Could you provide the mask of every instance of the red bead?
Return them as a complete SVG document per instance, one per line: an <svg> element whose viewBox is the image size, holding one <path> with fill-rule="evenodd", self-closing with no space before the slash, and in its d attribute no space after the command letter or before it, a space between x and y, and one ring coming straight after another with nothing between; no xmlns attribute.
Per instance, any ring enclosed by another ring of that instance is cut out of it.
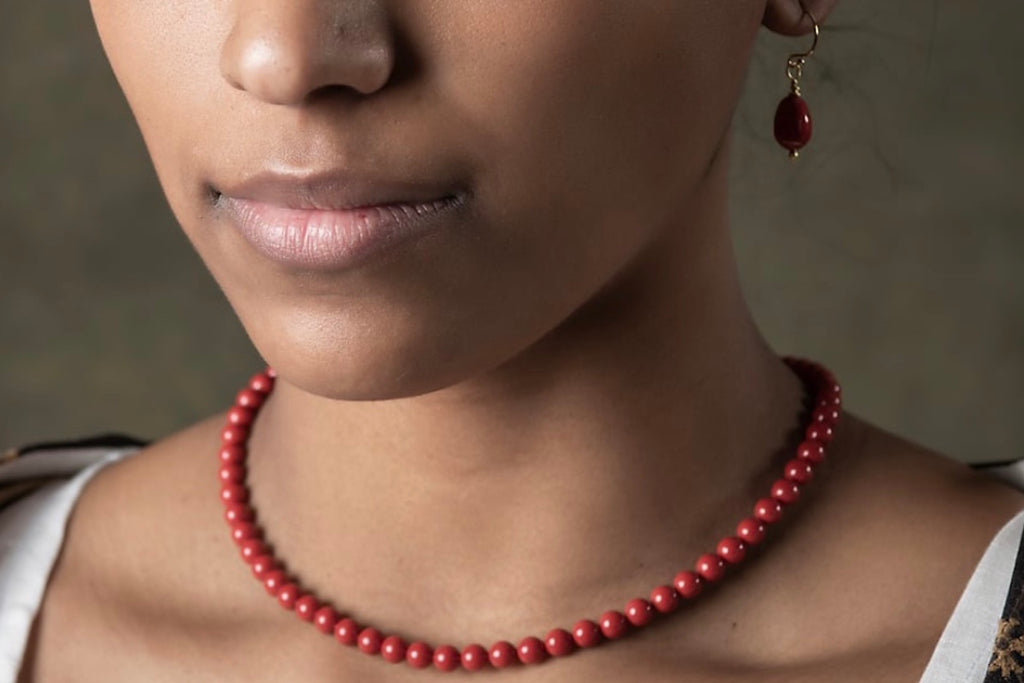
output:
<svg viewBox="0 0 1024 683"><path fill-rule="evenodd" d="M277 373L276 370L269 366L265 369L264 373L269 377L273 379L277 377Z"/></svg>
<svg viewBox="0 0 1024 683"><path fill-rule="evenodd" d="M695 571L701 578L710 583L716 582L724 576L725 570L725 563L721 558L713 554L707 553L700 556L697 561L695 567Z"/></svg>
<svg viewBox="0 0 1024 683"><path fill-rule="evenodd" d="M222 446L219 452L219 459L222 464L236 464L241 465L245 460L247 452L244 446L237 444L227 444Z"/></svg>
<svg viewBox="0 0 1024 683"><path fill-rule="evenodd" d="M607 639L615 639L623 637L626 633L628 629L629 623L625 616L619 612L612 610L604 613L600 618L598 622L602 633Z"/></svg>
<svg viewBox="0 0 1024 683"><path fill-rule="evenodd" d="M269 572L280 569L275 559L270 554L262 554L254 557L249 564L253 574L258 579L263 580Z"/></svg>
<svg viewBox="0 0 1024 683"><path fill-rule="evenodd" d="M382 641L382 634L376 629L372 627L367 627L360 631L357 637L357 644L359 649L364 653L374 655L380 652Z"/></svg>
<svg viewBox="0 0 1024 683"><path fill-rule="evenodd" d="M476 644L472 644L462 649L462 667L467 670L472 671L480 670L489 664L488 652L482 645Z"/></svg>
<svg viewBox="0 0 1024 683"><path fill-rule="evenodd" d="M813 411L811 419L812 423L816 423L828 425L834 427L838 421L840 416L839 410L835 408L830 408L818 407Z"/></svg>
<svg viewBox="0 0 1024 683"><path fill-rule="evenodd" d="M782 508L780 503L772 498L763 498L758 500L754 507L754 516L758 519L768 524L774 523L781 519L782 513Z"/></svg>
<svg viewBox="0 0 1024 683"><path fill-rule="evenodd" d="M746 552L746 547L743 541L735 537L726 537L719 542L716 548L716 553L719 558L730 564L738 564L744 560Z"/></svg>
<svg viewBox="0 0 1024 683"><path fill-rule="evenodd" d="M228 412L226 420L228 425L233 426L239 426L247 428L252 424L254 416L254 411L248 408L237 406L233 406Z"/></svg>
<svg viewBox="0 0 1024 683"><path fill-rule="evenodd" d="M818 397L817 407L837 410L837 420L838 418L838 412L842 404L841 396L837 393L825 392Z"/></svg>
<svg viewBox="0 0 1024 683"><path fill-rule="evenodd" d="M242 445L247 441L249 434L249 428L238 425L229 425L224 428L221 433L221 437L223 445Z"/></svg>
<svg viewBox="0 0 1024 683"><path fill-rule="evenodd" d="M548 653L553 656L565 656L570 654L576 649L576 645L571 634L567 631L560 628L550 630L544 639L544 645Z"/></svg>
<svg viewBox="0 0 1024 683"><path fill-rule="evenodd" d="M294 608L297 616L302 620L308 622L312 622L316 613L320 607L316 598L311 595L307 594L301 596L295 601Z"/></svg>
<svg viewBox="0 0 1024 683"><path fill-rule="evenodd" d="M258 393L265 394L269 394L272 390L274 386L274 379L265 373L258 373L251 378L249 384L249 389Z"/></svg>
<svg viewBox="0 0 1024 683"><path fill-rule="evenodd" d="M258 557L271 554L266 544L261 539L255 538L242 541L239 545L239 551L244 561L249 565Z"/></svg>
<svg viewBox="0 0 1024 683"><path fill-rule="evenodd" d="M417 641L409 645L406 652L406 660L409 665L415 668L420 669L427 667L433 662L433 652L431 647L425 643Z"/></svg>
<svg viewBox="0 0 1024 683"><path fill-rule="evenodd" d="M819 463L823 461L825 457L825 451L823 445L817 441L809 440L805 440L799 446L797 450L797 457L808 461L812 463Z"/></svg>
<svg viewBox="0 0 1024 683"><path fill-rule="evenodd" d="M680 596L686 599L692 599L698 596L702 590L703 582L699 575L694 572L686 570L678 573L674 579L674 586Z"/></svg>
<svg viewBox="0 0 1024 683"><path fill-rule="evenodd" d="M813 477L813 467L810 461L806 459L794 458L787 462L784 468L784 477L788 480L800 484L808 483Z"/></svg>
<svg viewBox="0 0 1024 683"><path fill-rule="evenodd" d="M498 669L507 667L518 662L518 659L515 647L510 643L506 641L500 641L493 644L488 653L489 660L492 666Z"/></svg>
<svg viewBox="0 0 1024 683"><path fill-rule="evenodd" d="M238 465L230 464L222 464L218 472L218 477L222 484L242 484L245 479L246 472L244 468Z"/></svg>
<svg viewBox="0 0 1024 683"><path fill-rule="evenodd" d="M266 573L262 578L265 588L269 594L276 597L281 587L287 583L287 577L283 571L279 570L273 570Z"/></svg>
<svg viewBox="0 0 1024 683"><path fill-rule="evenodd" d="M541 640L533 636L529 636L521 640L517 648L517 654L520 661L525 664L536 664L542 662L547 659L548 654L544 644Z"/></svg>
<svg viewBox="0 0 1024 683"><path fill-rule="evenodd" d="M653 605L645 599L641 598L635 598L627 603L623 612L629 623L636 627L640 627L645 626L651 622L656 614Z"/></svg>
<svg viewBox="0 0 1024 683"><path fill-rule="evenodd" d="M754 518L746 518L737 525L736 535L748 545L756 545L762 542L765 536L766 529L765 524L758 519Z"/></svg>
<svg viewBox="0 0 1024 683"><path fill-rule="evenodd" d="M774 120L774 135L779 144L792 152L805 146L811 140L813 127L809 109L804 99L792 92L779 103Z"/></svg>
<svg viewBox="0 0 1024 683"><path fill-rule="evenodd" d="M229 524L244 521L250 522L254 520L255 516L254 512L248 504L242 503L230 503L225 506L224 517Z"/></svg>
<svg viewBox="0 0 1024 683"><path fill-rule="evenodd" d="M356 645L360 629L359 625L353 619L345 617L337 621L334 628L334 637L341 643L347 645Z"/></svg>
<svg viewBox="0 0 1024 683"><path fill-rule="evenodd" d="M544 660L548 658L548 652L540 638L533 636L527 636L519 641L519 645L516 649L516 653L523 664L541 664Z"/></svg>
<svg viewBox="0 0 1024 683"><path fill-rule="evenodd" d="M380 649L381 656L387 661L391 663L399 663L405 660L407 651L404 641L398 636L392 635L387 637L381 642Z"/></svg>
<svg viewBox="0 0 1024 683"><path fill-rule="evenodd" d="M336 625L340 618L337 612L331 606L323 606L314 613L313 622L315 626L321 633L328 634L332 634Z"/></svg>
<svg viewBox="0 0 1024 683"><path fill-rule="evenodd" d="M433 662L435 667L442 671L452 671L459 667L461 660L459 651L451 645L441 645L434 652Z"/></svg>
<svg viewBox="0 0 1024 683"><path fill-rule="evenodd" d="M771 497L783 504L788 505L796 502L799 498L800 490L799 485L786 479L780 479L774 482L771 491Z"/></svg>
<svg viewBox="0 0 1024 683"><path fill-rule="evenodd" d="M239 484L224 484L221 488L221 500L225 503L246 503L249 499L249 495L247 487Z"/></svg>
<svg viewBox="0 0 1024 683"><path fill-rule="evenodd" d="M277 596L279 604L286 609L293 609L297 600L300 596L300 589L295 583L284 583L277 592Z"/></svg>
<svg viewBox="0 0 1024 683"><path fill-rule="evenodd" d="M656 610L661 613L666 614L673 612L679 607L680 601L680 596L674 588L664 585L653 589L650 596L650 601Z"/></svg>
<svg viewBox="0 0 1024 683"><path fill-rule="evenodd" d="M601 641L602 637L601 629L598 624L592 621L583 619L579 621L573 626L572 633L574 641L580 648L587 648L595 646Z"/></svg>
<svg viewBox="0 0 1024 683"><path fill-rule="evenodd" d="M237 394L235 404L238 406L253 409L258 409L263 403L265 395L247 388L242 390Z"/></svg>
<svg viewBox="0 0 1024 683"><path fill-rule="evenodd" d="M250 522L236 522L231 525L231 537L235 542L240 544L244 541L254 539L259 539L261 535L261 529Z"/></svg>
<svg viewBox="0 0 1024 683"><path fill-rule="evenodd" d="M811 423L807 428L805 432L806 439L810 441L815 441L823 445L827 445L832 440L834 433L831 425L819 423Z"/></svg>

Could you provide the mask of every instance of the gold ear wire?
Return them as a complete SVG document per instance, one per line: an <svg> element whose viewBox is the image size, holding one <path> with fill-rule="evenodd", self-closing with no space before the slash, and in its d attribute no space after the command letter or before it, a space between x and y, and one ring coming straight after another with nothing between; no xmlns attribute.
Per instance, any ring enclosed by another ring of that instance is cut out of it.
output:
<svg viewBox="0 0 1024 683"><path fill-rule="evenodd" d="M814 16L801 2L804 12L812 21L814 37L811 47L805 52L792 54L788 56L786 71L787 76L791 82L791 89L794 94L800 95L799 80L802 75L802 68L807 58L813 55L818 44L820 33L820 28L818 23Z"/></svg>

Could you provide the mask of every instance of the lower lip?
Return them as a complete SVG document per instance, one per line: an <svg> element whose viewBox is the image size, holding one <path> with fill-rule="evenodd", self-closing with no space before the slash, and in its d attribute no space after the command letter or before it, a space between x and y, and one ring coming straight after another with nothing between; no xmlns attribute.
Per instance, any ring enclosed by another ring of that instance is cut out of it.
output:
<svg viewBox="0 0 1024 683"><path fill-rule="evenodd" d="M293 209L265 203L220 195L218 201L244 238L260 252L272 260L286 266L320 270L335 270L349 268L365 261L372 256L434 231L465 201L462 196L451 196L423 203L393 204L338 210Z"/></svg>

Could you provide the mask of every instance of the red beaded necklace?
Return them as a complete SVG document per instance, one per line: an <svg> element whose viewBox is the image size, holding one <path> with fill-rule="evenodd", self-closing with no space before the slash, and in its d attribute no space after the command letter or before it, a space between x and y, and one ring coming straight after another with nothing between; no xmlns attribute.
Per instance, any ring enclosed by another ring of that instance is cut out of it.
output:
<svg viewBox="0 0 1024 683"><path fill-rule="evenodd" d="M670 584L656 586L647 597L629 600L621 611L607 610L596 621L581 619L569 630L554 628L543 639L533 636L524 637L516 646L499 640L488 649L477 643L458 649L450 645L433 646L419 640L410 644L397 635L385 635L379 630L340 614L330 605L302 587L275 556L257 521L246 480L247 441L253 420L274 385L276 374L271 368L252 377L247 387L239 392L223 429L219 471L220 495L232 538L255 576L281 605L326 634L333 634L338 641L394 663L404 662L417 669L433 665L438 670L504 668L517 663L535 664L620 638L676 610L685 602L698 597L704 585L721 581L728 566L743 562L748 547L760 544L766 535L766 527L779 521L784 507L796 503L803 485L810 481L815 466L822 461L840 415L841 389L832 374L818 363L788 356L783 359L815 393L815 402L802 441L783 469L783 476L772 484L769 495L756 501L750 516L740 521L734 533L722 539L713 552L700 555L693 569L679 572Z"/></svg>

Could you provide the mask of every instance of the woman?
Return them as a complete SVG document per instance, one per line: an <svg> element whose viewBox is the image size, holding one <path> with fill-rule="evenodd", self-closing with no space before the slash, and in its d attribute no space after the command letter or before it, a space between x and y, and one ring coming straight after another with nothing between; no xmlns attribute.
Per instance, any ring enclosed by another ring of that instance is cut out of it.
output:
<svg viewBox="0 0 1024 683"><path fill-rule="evenodd" d="M726 212L730 122L759 28L805 39L833 10L837 0L619 3L573 0L485 3L440 1L126 3L92 0L99 34L146 142L172 210L273 372L257 375L233 408L145 448L69 445L29 452L13 461L24 469L57 457L72 479L14 502L4 511L9 537L2 633L11 681L415 681L452 669L489 670L522 681L959 681L1014 676L1013 623L1003 615L1024 519L1022 493L842 411L833 379L814 365L784 362L759 334L739 289Z"/></svg>

